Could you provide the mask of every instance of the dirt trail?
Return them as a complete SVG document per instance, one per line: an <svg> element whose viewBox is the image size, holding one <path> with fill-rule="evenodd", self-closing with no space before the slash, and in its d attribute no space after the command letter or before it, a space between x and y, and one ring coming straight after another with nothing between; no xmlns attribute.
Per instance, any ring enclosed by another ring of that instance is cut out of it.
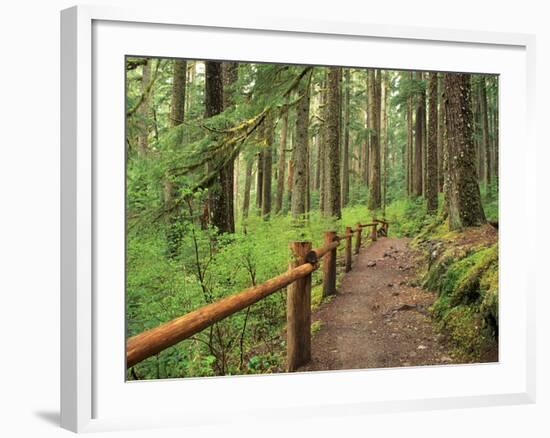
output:
<svg viewBox="0 0 550 438"><path fill-rule="evenodd" d="M299 371L392 367L434 364L453 363L449 350L442 336L435 332L426 311L435 299L435 294L409 284L415 277L415 261L413 252L408 246L409 239L381 238L362 250L353 262L353 270L344 276L339 292L330 302L322 305L313 315L312 320L321 320L321 328L312 338L312 361Z"/></svg>

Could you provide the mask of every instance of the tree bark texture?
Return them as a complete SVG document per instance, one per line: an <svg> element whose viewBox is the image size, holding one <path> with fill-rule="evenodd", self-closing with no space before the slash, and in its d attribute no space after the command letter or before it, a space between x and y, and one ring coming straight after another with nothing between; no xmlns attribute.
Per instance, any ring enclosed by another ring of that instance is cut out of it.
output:
<svg viewBox="0 0 550 438"><path fill-rule="evenodd" d="M342 181L341 185L342 191L341 197L342 207L345 207L349 201L349 186L350 182L349 175L350 171L349 166L349 150L350 146L349 143L350 125L350 89L351 85L350 70L348 67L344 74L344 102L343 133L344 138L342 144L343 148L342 155Z"/></svg>
<svg viewBox="0 0 550 438"><path fill-rule="evenodd" d="M379 103L377 85L376 74L374 69L368 69L368 97L369 101L368 105L369 113L368 117L370 134L370 149L369 156L370 166L369 193L368 208L371 210L378 210L381 206L380 155L380 138L379 134L380 128Z"/></svg>
<svg viewBox="0 0 550 438"><path fill-rule="evenodd" d="M469 226L476 226L486 222L481 200L476 168L476 155L473 142L472 121L472 114L470 104L471 87L470 82L470 75L453 73L445 75L446 122L448 139L448 169L450 186L448 190L449 226L451 230Z"/></svg>
<svg viewBox="0 0 550 438"><path fill-rule="evenodd" d="M326 197L327 195L326 215L332 217L339 219L341 218L340 185L340 110L341 99L340 94L341 68L335 67L328 68L327 99L326 138L327 190Z"/></svg>
<svg viewBox="0 0 550 438"><path fill-rule="evenodd" d="M292 171L293 175L291 208L291 213L294 220L303 220L306 210L307 171L308 141L309 136L308 132L309 128L309 105L310 101L309 86L309 77L304 77L299 87L300 98L296 107L296 127L295 142L293 150Z"/></svg>
<svg viewBox="0 0 550 438"><path fill-rule="evenodd" d="M412 192L414 197L422 196L423 192L423 135L424 129L423 125L425 118L425 97L423 92L420 92L416 99L415 133L414 145L413 172L413 183ZM417 73L416 80L421 81L421 73Z"/></svg>
<svg viewBox="0 0 550 438"><path fill-rule="evenodd" d="M279 148L277 166L277 184L275 208L275 213L279 213L282 211L283 203L285 179L286 163L286 154L288 130L288 108L286 108L281 120L281 124Z"/></svg>
<svg viewBox="0 0 550 438"><path fill-rule="evenodd" d="M438 122L437 115L437 73L429 73L428 88L428 104L429 110L428 125L428 137L426 159L426 191L427 209L428 213L433 213L437 211L438 205L438 200L437 151L437 126Z"/></svg>
<svg viewBox="0 0 550 438"><path fill-rule="evenodd" d="M210 189L210 201L211 221L212 225L216 227L219 233L234 233L233 196L233 162L223 162L220 167L216 172L216 177L214 183ZM214 61L207 61L205 64L205 117L208 118L220 114L224 109L223 102L223 76L222 63Z"/></svg>

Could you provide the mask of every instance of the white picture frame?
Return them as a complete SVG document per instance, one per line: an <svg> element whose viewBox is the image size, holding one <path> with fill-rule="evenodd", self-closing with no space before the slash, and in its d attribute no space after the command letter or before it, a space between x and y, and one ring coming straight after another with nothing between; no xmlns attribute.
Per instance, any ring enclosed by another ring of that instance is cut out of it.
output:
<svg viewBox="0 0 550 438"><path fill-rule="evenodd" d="M75 432L198 424L239 420L248 417L272 419L283 414L297 418L315 416L528 403L535 400L534 275L527 263L518 261L511 249L521 244L515 227L533 214L519 206L535 200L535 165L526 158L512 159L506 150L521 139L526 156L534 156L535 143L532 124L534 119L534 35L333 22L243 16L230 22L217 15L200 16L177 10L165 11L154 8L139 10L79 5L61 12L61 317L61 426ZM120 269L120 253L124 246L124 228L121 224L120 182L124 180L124 170L117 147L124 121L124 103L119 107L124 75L124 61L120 54L257 61L368 66L364 61L352 63L348 48L371 47L372 66L381 67L497 73L504 79L501 92L501 267L501 358L498 364L491 364L261 376L230 377L125 383L120 367L124 363L123 310L120 283L125 271ZM200 36L183 50L162 43L176 32ZM158 402L160 396L173 401L182 390L196 405L178 404L175 408ZM422 382L433 380L432 388L404 388L400 382ZM227 45L241 41L254 41L245 49L229 51ZM269 393L271 402L260 408L254 396ZM143 399L148 415L143 415L130 401ZM211 400L208 414L200 409L201 400ZM424 52L436 54L436 59L412 58ZM226 396L240 392L231 405ZM126 412L117 407L127 402L131 405ZM508 181L513 163L515 182ZM453 379L453 387L438 384ZM295 391L290 402L283 397ZM109 149L101 149L104 144L115 145ZM111 110L104 105L112 98ZM479 385L475 392L468 382Z"/></svg>

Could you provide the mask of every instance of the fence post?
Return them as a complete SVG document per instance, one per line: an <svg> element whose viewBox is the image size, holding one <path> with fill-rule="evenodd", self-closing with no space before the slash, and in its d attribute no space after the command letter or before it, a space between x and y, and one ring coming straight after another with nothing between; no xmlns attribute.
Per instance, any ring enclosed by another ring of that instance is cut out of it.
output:
<svg viewBox="0 0 550 438"><path fill-rule="evenodd" d="M287 288L287 371L294 371L311 360L311 273L291 284ZM291 269L303 264L307 253L311 250L311 242L307 241L292 241L289 245L293 255L289 268Z"/></svg>
<svg viewBox="0 0 550 438"><path fill-rule="evenodd" d="M346 273L352 270L352 228L350 227L346 227L345 234L346 243L345 250L345 271Z"/></svg>
<svg viewBox="0 0 550 438"><path fill-rule="evenodd" d="M373 241L377 241L377 225L379 225L375 222L372 227L372 234L371 236Z"/></svg>
<svg viewBox="0 0 550 438"><path fill-rule="evenodd" d="M330 295L335 294L336 290L336 265L337 249L332 250L327 252L323 257L323 297ZM325 231L323 235L324 235L324 243L327 244L333 243L335 240L337 235L335 231Z"/></svg>
<svg viewBox="0 0 550 438"><path fill-rule="evenodd" d="M357 223L356 228L357 226L356 233L355 252L355 254L358 254L360 250L361 244L361 234L362 230L361 225L360 223Z"/></svg>

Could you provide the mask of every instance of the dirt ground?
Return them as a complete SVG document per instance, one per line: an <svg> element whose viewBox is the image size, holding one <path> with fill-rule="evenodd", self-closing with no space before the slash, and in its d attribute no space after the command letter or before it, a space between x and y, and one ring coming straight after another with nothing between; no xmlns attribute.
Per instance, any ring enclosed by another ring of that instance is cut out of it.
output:
<svg viewBox="0 0 550 438"><path fill-rule="evenodd" d="M321 327L312 338L312 361L298 371L333 370L411 366L455 363L443 336L435 331L426 310L436 298L435 294L411 285L415 277L415 260L413 251L408 247L409 239L381 238L361 250L359 257L354 257L352 271L345 275L337 295L329 302L322 305L312 316L313 321L321 320Z"/></svg>

